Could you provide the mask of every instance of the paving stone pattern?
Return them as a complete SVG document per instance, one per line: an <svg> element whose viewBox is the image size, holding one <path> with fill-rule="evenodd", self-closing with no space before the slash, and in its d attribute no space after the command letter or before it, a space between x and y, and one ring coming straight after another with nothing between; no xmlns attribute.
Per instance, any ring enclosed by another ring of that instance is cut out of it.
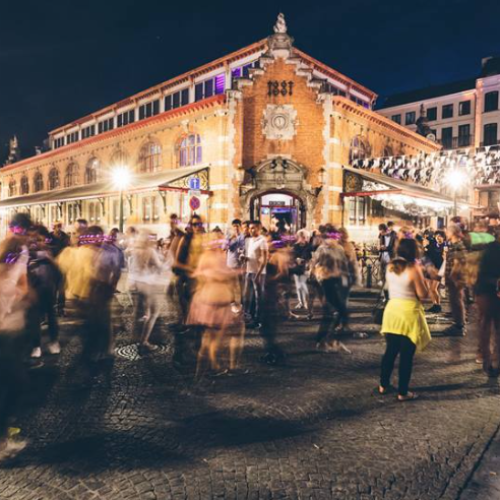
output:
<svg viewBox="0 0 500 500"><path fill-rule="evenodd" d="M416 402L398 403L393 395L382 397L374 394L384 343L368 320L374 299L361 294L353 300L353 328L373 333L366 339L346 339L352 354L319 353L313 347L317 322L292 321L283 326L280 340L288 355L284 366L271 366L261 363L261 341L256 331L247 332L242 370L232 376L206 376L195 382L192 367L176 368L172 362L173 342L171 313L166 305L153 340L162 343L162 351L142 357L132 343L132 309L117 305L117 356L113 366L89 376L79 366L80 343L78 323L70 314L63 323L63 352L59 358L45 358L46 366L31 372L32 384L17 423L31 444L23 453L0 469L0 499L32 500L155 499L340 499L344 500L399 499L431 500L460 498L477 463L500 424L500 393L497 381L488 381L475 362L475 336L471 331L466 338L436 337L426 352L417 357L412 387L422 396ZM432 329L439 333L448 323L441 318L434 318Z"/></svg>

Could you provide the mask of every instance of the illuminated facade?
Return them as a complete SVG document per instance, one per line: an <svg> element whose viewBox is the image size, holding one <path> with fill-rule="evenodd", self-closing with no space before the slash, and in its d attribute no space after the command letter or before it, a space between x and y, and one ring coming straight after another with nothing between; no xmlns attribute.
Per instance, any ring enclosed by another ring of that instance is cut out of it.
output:
<svg viewBox="0 0 500 500"><path fill-rule="evenodd" d="M370 203L359 203L354 219L346 219L343 197L344 167L357 159L370 156L429 153L438 150L440 146L372 111L376 95L366 88L294 47L293 40L287 33L284 17L280 16L270 37L50 132L51 151L5 166L0 172L3 229L13 211L29 210L35 219L49 226L60 219L69 230L76 219L82 217L109 229L119 223L119 194L111 174L116 167L129 168L132 183L125 193L125 224L146 226L159 235L166 234L168 214L175 212L186 222L191 213L190 198L195 196L202 202L197 212L205 217L210 227L225 227L232 218L259 218L267 225L272 216L285 219L293 228L310 227L326 222L344 223L356 230L372 231L378 219Z"/></svg>

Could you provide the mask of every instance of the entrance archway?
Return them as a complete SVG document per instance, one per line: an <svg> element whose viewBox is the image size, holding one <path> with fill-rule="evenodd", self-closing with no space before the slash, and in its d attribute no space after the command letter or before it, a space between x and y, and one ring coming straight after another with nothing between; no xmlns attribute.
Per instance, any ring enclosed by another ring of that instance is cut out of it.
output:
<svg viewBox="0 0 500 500"><path fill-rule="evenodd" d="M288 229L294 232L306 226L306 209L304 201L298 195L282 190L269 190L253 197L250 202L250 215L252 220L260 220L264 227L268 228L274 225L279 225Z"/></svg>

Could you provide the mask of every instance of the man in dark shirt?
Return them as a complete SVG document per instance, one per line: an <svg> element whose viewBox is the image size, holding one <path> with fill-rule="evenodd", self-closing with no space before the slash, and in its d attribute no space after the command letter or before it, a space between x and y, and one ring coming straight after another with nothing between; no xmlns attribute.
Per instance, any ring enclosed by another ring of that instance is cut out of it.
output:
<svg viewBox="0 0 500 500"><path fill-rule="evenodd" d="M53 232L50 233L50 243L49 243L54 259L70 244L70 238L62 229L62 225L59 221L53 225Z"/></svg>
<svg viewBox="0 0 500 500"><path fill-rule="evenodd" d="M479 311L479 348L483 361L483 368L487 375L491 377L498 377L500 373L500 368L498 365L500 362L500 300L498 287L500 278L500 242L498 240L488 245L485 249L480 262L477 282L476 287L476 300ZM492 352L491 339L492 332L494 336L494 347L496 354ZM496 367L492 364L496 360Z"/></svg>

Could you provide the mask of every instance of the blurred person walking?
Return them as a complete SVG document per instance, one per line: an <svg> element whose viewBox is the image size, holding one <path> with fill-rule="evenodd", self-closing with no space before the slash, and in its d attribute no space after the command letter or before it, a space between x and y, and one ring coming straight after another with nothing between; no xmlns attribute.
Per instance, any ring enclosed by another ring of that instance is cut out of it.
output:
<svg viewBox="0 0 500 500"><path fill-rule="evenodd" d="M312 251L310 243L310 237L306 230L302 229L296 233L297 240L293 247L293 255L294 261L292 265L291 270L295 284L295 286L298 302L296 309L308 309L309 304L308 271L309 264L312 257Z"/></svg>
<svg viewBox="0 0 500 500"><path fill-rule="evenodd" d="M385 336L386 342L386 350L382 359L380 381L378 389L379 394L384 395L391 391L391 378L396 358L400 355L399 370L398 399L400 402L416 399L417 394L409 390L415 352L423 350L431 340L430 331L425 318L425 313L421 300L427 297L428 289L421 266L416 262L419 257L418 244L414 239L404 239L399 241L396 256L388 266L386 280L389 295L389 299L384 312L381 334Z"/></svg>
<svg viewBox="0 0 500 500"><path fill-rule="evenodd" d="M439 288L444 274L443 264L444 265L446 241L446 235L444 231L436 231L433 236L428 235L428 237L424 239L425 256L430 266L427 272L427 282L429 289L429 295L434 305L427 311L431 313L441 313L442 309L441 304L441 297L439 292Z"/></svg>

